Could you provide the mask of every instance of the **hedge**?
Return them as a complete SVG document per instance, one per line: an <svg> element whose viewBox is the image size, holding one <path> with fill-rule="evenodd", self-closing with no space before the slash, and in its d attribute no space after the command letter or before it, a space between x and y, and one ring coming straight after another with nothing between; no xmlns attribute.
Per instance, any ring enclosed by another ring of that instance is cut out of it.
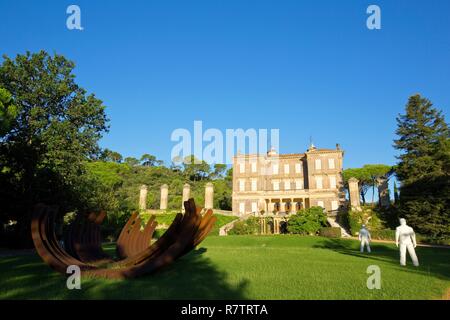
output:
<svg viewBox="0 0 450 320"><path fill-rule="evenodd" d="M341 229L338 227L324 227L319 230L319 235L323 237L336 238L340 238L342 234L341 233Z"/></svg>

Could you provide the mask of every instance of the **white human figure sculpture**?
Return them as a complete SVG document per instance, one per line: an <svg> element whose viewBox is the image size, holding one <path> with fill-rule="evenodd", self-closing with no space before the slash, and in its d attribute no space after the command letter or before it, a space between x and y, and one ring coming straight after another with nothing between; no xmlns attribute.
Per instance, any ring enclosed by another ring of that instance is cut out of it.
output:
<svg viewBox="0 0 450 320"><path fill-rule="evenodd" d="M362 225L362 227L359 232L359 239L361 243L360 246L360 252L364 252L364 246L368 247L367 248L367 252L370 253L371 251L370 245L371 237L370 232L367 230L365 225Z"/></svg>
<svg viewBox="0 0 450 320"><path fill-rule="evenodd" d="M400 243L400 265L405 266L406 264L406 251L407 249L412 261L414 266L419 266L419 262L414 249L417 245L414 230L406 224L406 220L402 218L400 221L400 225L396 229L396 242L397 248Z"/></svg>

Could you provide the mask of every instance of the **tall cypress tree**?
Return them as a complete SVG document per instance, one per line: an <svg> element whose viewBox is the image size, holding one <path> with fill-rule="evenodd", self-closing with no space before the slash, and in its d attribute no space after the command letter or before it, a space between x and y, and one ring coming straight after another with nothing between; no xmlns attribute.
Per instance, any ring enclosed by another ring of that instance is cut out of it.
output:
<svg viewBox="0 0 450 320"><path fill-rule="evenodd" d="M406 109L406 113L397 118L398 127L396 133L399 137L394 143L395 148L404 152L398 157L399 162L396 168L396 174L401 184L400 189L400 214L408 219L409 223L415 227L418 231L436 238L450 237L450 214L449 210L450 190L449 166L450 160L450 142L449 129L441 110L437 110L429 100L418 95L410 96Z"/></svg>

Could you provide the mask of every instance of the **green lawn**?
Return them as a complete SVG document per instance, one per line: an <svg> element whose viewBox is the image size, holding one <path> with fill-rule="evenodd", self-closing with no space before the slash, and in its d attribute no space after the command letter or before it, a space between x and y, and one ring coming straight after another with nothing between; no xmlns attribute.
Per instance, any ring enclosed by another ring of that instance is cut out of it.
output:
<svg viewBox="0 0 450 320"><path fill-rule="evenodd" d="M231 236L225 237L209 236L198 249L179 260L174 264L156 274L133 280L119 281L92 279L83 279L81 290L67 290L65 286L65 278L50 270L36 255L29 255L0 258L0 299L35 299L39 298L50 299L181 299L185 298L212 299L229 298L244 299L440 299L450 286L450 249L416 248L422 267L399 267L398 262L398 252L396 246L383 244L373 244L373 254L360 254L357 249L358 243L352 240L336 240L316 237L282 236ZM381 268L382 286L381 290L369 290L366 286L367 277L366 270L369 265L377 265Z"/></svg>

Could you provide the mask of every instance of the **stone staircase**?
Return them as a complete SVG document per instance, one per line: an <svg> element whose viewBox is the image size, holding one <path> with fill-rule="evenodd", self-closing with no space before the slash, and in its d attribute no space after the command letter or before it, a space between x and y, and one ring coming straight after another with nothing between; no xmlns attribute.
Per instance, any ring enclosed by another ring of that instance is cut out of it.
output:
<svg viewBox="0 0 450 320"><path fill-rule="evenodd" d="M339 228L341 229L341 233L342 237L346 238L350 238L351 236L336 220L336 216L328 216L327 218L327 222L331 225L329 226Z"/></svg>

